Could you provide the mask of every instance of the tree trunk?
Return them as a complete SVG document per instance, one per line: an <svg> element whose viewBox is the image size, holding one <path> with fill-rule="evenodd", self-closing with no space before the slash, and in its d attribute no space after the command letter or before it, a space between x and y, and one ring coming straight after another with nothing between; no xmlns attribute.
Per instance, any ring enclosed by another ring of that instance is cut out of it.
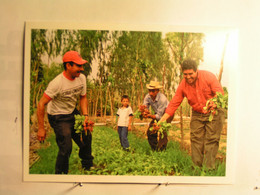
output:
<svg viewBox="0 0 260 195"><path fill-rule="evenodd" d="M143 99L143 86L142 77L140 75L140 80L141 90L141 94L140 98Z"/></svg>
<svg viewBox="0 0 260 195"><path fill-rule="evenodd" d="M103 100L102 95L102 89L101 85L103 84L100 84L100 94L99 92L100 96L99 95L100 99L100 116L102 119L103 115L103 102L102 98Z"/></svg>
<svg viewBox="0 0 260 195"><path fill-rule="evenodd" d="M92 99L92 90L90 90L89 95L88 99L87 97L88 103L88 111L89 115L92 115L93 114L91 109Z"/></svg>
<svg viewBox="0 0 260 195"><path fill-rule="evenodd" d="M181 147L184 148L184 137L183 122L183 114L182 109L183 109L181 104L180 109L180 123L181 137Z"/></svg>
<svg viewBox="0 0 260 195"><path fill-rule="evenodd" d="M166 70L166 67L164 63L163 67L163 71L162 84L163 87L162 90L163 95L165 92L165 78L166 72L165 74Z"/></svg>
<svg viewBox="0 0 260 195"><path fill-rule="evenodd" d="M42 89L42 83L39 87L38 91L35 98L36 102L36 105L38 105L38 102L40 98L39 97L41 93Z"/></svg>
<svg viewBox="0 0 260 195"><path fill-rule="evenodd" d="M105 107L104 112L105 121L106 123L106 118L107 114L106 116L107 109L106 111L107 108L107 104L108 96L109 87L107 87L105 101Z"/></svg>
<svg viewBox="0 0 260 195"><path fill-rule="evenodd" d="M99 90L98 92L95 104L95 109L94 116L96 119L97 114L97 110L99 97Z"/></svg>
<svg viewBox="0 0 260 195"><path fill-rule="evenodd" d="M36 61L35 63L35 67L34 65L35 69L34 68L35 76L33 79L34 81L31 87L32 87L33 91L33 101L32 105L34 109L35 108L37 107L36 100L37 86L38 78L39 68L39 64L38 66Z"/></svg>
<svg viewBox="0 0 260 195"><path fill-rule="evenodd" d="M229 36L227 33L226 38L223 51L222 56L220 67L219 75L218 76L218 80L220 84L221 82L223 70L223 67L224 59L226 48L228 42L228 38Z"/></svg>
<svg viewBox="0 0 260 195"><path fill-rule="evenodd" d="M111 121L113 127L114 125L114 118L113 107L113 103L111 91L109 89L110 106L111 112Z"/></svg>
<svg viewBox="0 0 260 195"><path fill-rule="evenodd" d="M132 99L133 101L132 103L133 107L132 108L133 110L135 106L134 105L139 105L139 102L137 102L135 94L135 87L132 87ZM134 79L132 79L132 83L134 83Z"/></svg>

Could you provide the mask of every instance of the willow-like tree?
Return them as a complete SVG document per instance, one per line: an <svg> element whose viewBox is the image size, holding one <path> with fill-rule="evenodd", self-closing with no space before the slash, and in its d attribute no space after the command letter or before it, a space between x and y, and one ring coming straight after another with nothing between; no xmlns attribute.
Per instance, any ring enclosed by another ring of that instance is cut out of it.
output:
<svg viewBox="0 0 260 195"><path fill-rule="evenodd" d="M100 67L102 67L102 54L103 56L102 45L103 43L106 38L106 31L86 30L64 30L63 41L63 53L70 50L75 50L79 52L81 54L82 58L87 60L88 62L85 66L83 74L84 73L87 77L91 73L94 60L96 60L100 71ZM94 112L89 114L94 114L96 115L97 106L98 102L100 102L102 107L102 95L101 84L97 87L101 90L97 91L96 89L92 89L90 92L89 90L88 98L89 104L93 106L94 107L88 110L91 110ZM95 85L99 83L102 83L102 76L98 78L97 77L94 83ZM102 73L102 71L100 75L104 75ZM99 94L98 98L97 99L97 95ZM95 102L94 104L92 103Z"/></svg>
<svg viewBox="0 0 260 195"><path fill-rule="evenodd" d="M34 110L36 107L38 99L38 95L41 88L41 84L43 79L43 68L42 59L41 61L42 56L45 52L46 45L47 43L45 39L46 35L46 30L40 29L33 29L31 32L31 60L30 69L31 67L30 76L30 113L32 114Z"/></svg>
<svg viewBox="0 0 260 195"><path fill-rule="evenodd" d="M163 63L169 63L169 59L164 59L167 57L162 38L162 32L146 32L124 31L118 32L113 32L114 41L114 45L112 53L111 58L110 72L112 72L115 79L115 86L119 94L128 94L131 98L132 105L133 109L139 104L143 101L144 93L144 86L151 80L156 78L160 80L162 79L162 67Z"/></svg>
<svg viewBox="0 0 260 195"><path fill-rule="evenodd" d="M69 30L63 29L55 30L37 29L33 29L31 33L31 71L30 75L31 81L31 87L30 96L31 106L30 110L32 115L33 110L36 108L38 99L39 99L50 80L54 77L53 73L57 74L57 72L51 65L59 67L62 67L62 62L57 64L53 59L58 56L62 56L66 52L70 50L77 50L85 60L86 58L88 62L85 68L84 73L87 77L91 71L91 67L90 65L95 57L98 51L99 45L103 37L103 33L99 31L77 30ZM43 61L43 57L48 59L45 65ZM61 69L58 71L62 71Z"/></svg>

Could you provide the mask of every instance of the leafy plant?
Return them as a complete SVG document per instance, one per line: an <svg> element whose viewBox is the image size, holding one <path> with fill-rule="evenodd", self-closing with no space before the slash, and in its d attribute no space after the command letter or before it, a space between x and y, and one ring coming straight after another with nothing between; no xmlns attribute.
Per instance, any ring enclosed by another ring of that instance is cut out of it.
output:
<svg viewBox="0 0 260 195"><path fill-rule="evenodd" d="M137 118L141 119L142 120L144 119L142 118L147 118L147 115L150 114L149 110L148 110L146 105L139 105L138 111L137 109L135 113L134 112L134 117Z"/></svg>
<svg viewBox="0 0 260 195"><path fill-rule="evenodd" d="M225 162L216 161L216 170L210 171L197 167L192 168L192 162L191 158L187 152L182 150L179 143L170 140L167 146L167 150L162 152L152 152L146 139L142 139L134 134L129 132L128 137L131 149L129 153L121 149L121 147L117 132L111 128L104 126L97 126L93 132L92 149L92 154L94 157L94 167L87 171L81 168L81 160L78 156L78 148L73 141L73 148L69 162L69 175L135 175L166 176L225 176ZM49 139L45 141L50 141L49 147L45 147L37 151L41 158L30 168L30 174L54 174L55 166L55 160L58 150L57 144L55 142L55 135L53 131Z"/></svg>
<svg viewBox="0 0 260 195"><path fill-rule="evenodd" d="M85 120L85 116L81 115L77 114L79 115L75 115L75 121L74 128L76 133L81 134L79 133L85 132L83 126L83 124Z"/></svg>
<svg viewBox="0 0 260 195"><path fill-rule="evenodd" d="M141 114L140 110L136 110L133 115L134 115L134 118L140 118L138 119L143 120L142 114Z"/></svg>
<svg viewBox="0 0 260 195"><path fill-rule="evenodd" d="M219 92L216 92L216 96L210 99L206 102L206 106L204 108L203 106L204 113L209 113L210 111L209 121L212 121L215 114L216 116L218 113L217 109L219 108L228 109L228 95L226 92L223 96L223 94Z"/></svg>
<svg viewBox="0 0 260 195"><path fill-rule="evenodd" d="M166 134L169 135L169 131L172 127L173 126L169 123L168 123L165 121L158 123L155 119L155 122L154 122L152 127L149 128L150 131L158 131L160 133L161 137L162 140L164 137L164 132L168 133Z"/></svg>
<svg viewBox="0 0 260 195"><path fill-rule="evenodd" d="M73 116L75 117L75 121L74 128L76 133L81 135L81 141L82 139L82 133L85 133L86 136L87 134L92 132L93 130L94 122L91 121L87 122L85 128L83 125L85 121L85 116L83 115L78 115L80 114Z"/></svg>

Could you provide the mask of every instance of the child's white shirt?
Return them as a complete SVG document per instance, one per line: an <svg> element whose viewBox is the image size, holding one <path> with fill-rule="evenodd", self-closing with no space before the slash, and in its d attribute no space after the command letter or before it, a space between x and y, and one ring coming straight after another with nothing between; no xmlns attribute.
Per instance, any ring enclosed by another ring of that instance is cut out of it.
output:
<svg viewBox="0 0 260 195"><path fill-rule="evenodd" d="M133 112L131 107L130 106L126 107L128 108L122 107L118 109L117 114L119 117L118 122L118 126L121 126L128 127L129 123L129 116L133 115Z"/></svg>

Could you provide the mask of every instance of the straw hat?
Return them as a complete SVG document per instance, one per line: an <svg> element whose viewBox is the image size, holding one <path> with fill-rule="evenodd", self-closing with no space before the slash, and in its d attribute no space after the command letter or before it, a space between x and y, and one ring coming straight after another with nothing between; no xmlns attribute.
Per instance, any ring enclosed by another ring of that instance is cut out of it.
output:
<svg viewBox="0 0 260 195"><path fill-rule="evenodd" d="M149 89L160 89L163 87L158 83L160 82L154 81L150 81L150 83L145 86Z"/></svg>

